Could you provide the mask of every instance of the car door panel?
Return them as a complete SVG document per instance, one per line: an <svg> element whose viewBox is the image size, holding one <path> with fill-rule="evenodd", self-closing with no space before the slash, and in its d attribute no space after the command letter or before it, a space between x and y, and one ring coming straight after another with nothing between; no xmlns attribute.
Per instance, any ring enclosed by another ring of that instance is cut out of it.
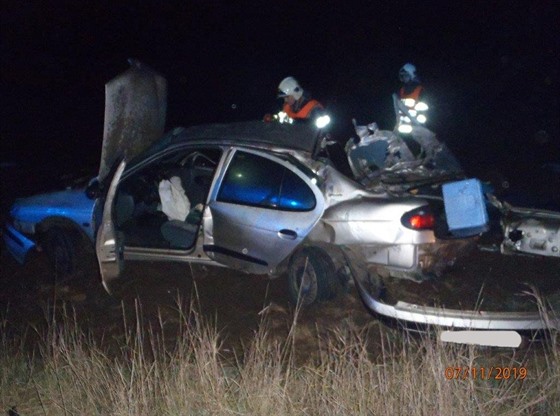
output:
<svg viewBox="0 0 560 416"><path fill-rule="evenodd" d="M119 165L111 182L109 187L103 204L98 204L99 210L103 205L103 213L96 239L96 252L103 284L108 292L112 294L114 281L119 278L123 268L122 245L122 238L116 230L113 218L113 207L117 191L118 185L126 166L126 162L122 161Z"/></svg>
<svg viewBox="0 0 560 416"><path fill-rule="evenodd" d="M292 190L263 198L267 193L264 182L254 187L242 188L243 184L232 190L224 190L228 183L228 177L232 177L231 172L222 175L220 191L215 194L209 204L211 220L206 227L204 248L210 257L223 264L252 273L273 273L277 266L292 253L296 246L301 243L321 216L324 208L324 199L318 188L314 186L311 180L287 162L275 157L258 152L242 152L246 154L250 154L261 159L266 166L285 172L283 182L288 175L292 181L300 181L299 186L308 186L308 195L298 198ZM308 204L310 209L298 207L298 203ZM307 200L310 194L314 197L313 206ZM245 198L245 203L236 200ZM226 170L232 169L231 162ZM252 183L259 182L253 178ZM270 175L274 174L267 170Z"/></svg>

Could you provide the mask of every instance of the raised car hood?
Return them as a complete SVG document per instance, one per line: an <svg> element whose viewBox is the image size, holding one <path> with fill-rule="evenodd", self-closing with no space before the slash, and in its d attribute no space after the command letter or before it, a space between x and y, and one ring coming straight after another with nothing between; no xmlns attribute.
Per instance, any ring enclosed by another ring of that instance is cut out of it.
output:
<svg viewBox="0 0 560 416"><path fill-rule="evenodd" d="M106 92L103 145L98 180L103 183L116 161L124 159L129 160L139 154L162 136L165 127L167 100L167 82L163 77L144 64L134 60L129 60L131 67L126 71L108 82L105 87Z"/></svg>

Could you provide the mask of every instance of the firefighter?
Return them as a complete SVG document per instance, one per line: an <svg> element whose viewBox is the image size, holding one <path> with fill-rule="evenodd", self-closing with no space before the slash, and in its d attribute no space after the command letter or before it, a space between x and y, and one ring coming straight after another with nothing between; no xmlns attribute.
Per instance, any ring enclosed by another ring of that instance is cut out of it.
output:
<svg viewBox="0 0 560 416"><path fill-rule="evenodd" d="M320 102L314 99L301 87L296 79L290 76L283 79L278 86L278 98L283 98L284 100L282 111L273 116L265 116L266 121L273 119L282 123L290 123L302 121L312 121L319 128L323 128L330 123L330 119L323 106Z"/></svg>
<svg viewBox="0 0 560 416"><path fill-rule="evenodd" d="M406 63L399 71L399 79L402 85L395 100L395 105L397 116L397 131L402 134L410 134L414 125L425 125L427 121L427 114L428 106L423 100L423 93L424 89L416 73L416 67L410 63Z"/></svg>

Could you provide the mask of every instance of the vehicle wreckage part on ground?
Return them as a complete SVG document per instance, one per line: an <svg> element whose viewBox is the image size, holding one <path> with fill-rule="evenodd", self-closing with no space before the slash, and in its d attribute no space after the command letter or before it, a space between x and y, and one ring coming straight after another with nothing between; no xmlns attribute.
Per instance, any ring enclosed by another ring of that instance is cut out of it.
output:
<svg viewBox="0 0 560 416"><path fill-rule="evenodd" d="M355 278L359 292L364 302L371 311L388 318L394 319L411 323L457 328L504 330L527 330L560 329L560 318L555 316L553 311L551 316L547 316L545 312L495 312L471 310L459 310L425 306L399 301L394 305L385 304L380 298L381 289L369 276L365 277Z"/></svg>
<svg viewBox="0 0 560 416"><path fill-rule="evenodd" d="M388 304L382 301L383 285L380 276L371 271L365 263L361 260L361 256L357 247L344 246L343 252L359 293L367 308L371 311L384 317L415 324L432 325L454 328L489 330L527 330L560 329L560 317L556 316L554 311L550 313L546 311L530 312L494 312L475 310L458 310L424 306L400 301L393 305Z"/></svg>

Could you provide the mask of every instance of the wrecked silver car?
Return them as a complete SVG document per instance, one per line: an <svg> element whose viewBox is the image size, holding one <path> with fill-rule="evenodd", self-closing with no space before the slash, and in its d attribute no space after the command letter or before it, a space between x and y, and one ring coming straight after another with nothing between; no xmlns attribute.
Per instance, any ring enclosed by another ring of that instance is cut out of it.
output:
<svg viewBox="0 0 560 416"><path fill-rule="evenodd" d="M100 220L97 236L96 250L104 285L111 292L120 282L128 261L174 261L223 266L246 272L274 276L287 274L291 299L307 304L334 296L358 264L374 265L378 273L414 280L424 280L442 272L473 239L469 237L445 239L436 237L435 227L445 228L443 217L434 215L430 201L411 194L395 196L384 190L369 191L361 184L342 175L327 159L319 157L321 133L315 126L254 122L209 125L175 129L160 139L161 122L166 111L161 98L165 96L164 83L159 75L137 63L126 73L107 84L107 105L103 157L97 185L89 187L90 194L98 196L97 216ZM121 94L125 84L127 89L139 87L139 92ZM168 210L170 200L181 206L180 210ZM144 105L128 102L139 96L143 97ZM131 125L135 127L129 137L127 132ZM141 111L150 111L148 118Z"/></svg>

